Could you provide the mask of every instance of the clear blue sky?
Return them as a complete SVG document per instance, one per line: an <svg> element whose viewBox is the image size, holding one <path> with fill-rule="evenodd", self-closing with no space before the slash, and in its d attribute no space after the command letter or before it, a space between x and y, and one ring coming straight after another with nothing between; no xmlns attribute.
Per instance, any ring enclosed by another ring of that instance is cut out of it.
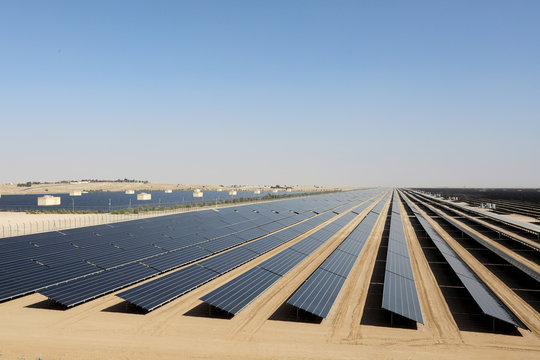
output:
<svg viewBox="0 0 540 360"><path fill-rule="evenodd" d="M0 182L94 178L135 178L175 183L267 184L540 186L540 1L97 1L17 1L0 1L0 152L2 167Z"/></svg>

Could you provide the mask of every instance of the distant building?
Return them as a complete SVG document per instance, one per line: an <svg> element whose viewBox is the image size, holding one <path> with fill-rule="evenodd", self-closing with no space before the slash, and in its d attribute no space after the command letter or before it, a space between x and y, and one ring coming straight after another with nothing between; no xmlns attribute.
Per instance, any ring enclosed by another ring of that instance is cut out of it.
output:
<svg viewBox="0 0 540 360"><path fill-rule="evenodd" d="M41 197L38 197L37 202L38 206L53 206L60 205L61 203L61 198L56 196L49 195L45 195Z"/></svg>

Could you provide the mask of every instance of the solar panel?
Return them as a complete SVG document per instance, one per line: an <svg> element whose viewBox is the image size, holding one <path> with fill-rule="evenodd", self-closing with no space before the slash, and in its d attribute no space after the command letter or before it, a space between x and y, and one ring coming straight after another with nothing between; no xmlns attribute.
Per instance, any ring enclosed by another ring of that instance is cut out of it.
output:
<svg viewBox="0 0 540 360"><path fill-rule="evenodd" d="M240 246L239 248L233 249L229 251L215 256L209 259L203 261L199 263L199 265L214 271L221 274L225 273L253 259L260 254Z"/></svg>
<svg viewBox="0 0 540 360"><path fill-rule="evenodd" d="M488 212L481 210L477 209L473 207L452 202L452 201L437 199L438 201L459 209L474 213L483 217L488 217L507 224L520 229L538 234L540 234L540 226L530 223L510 218L509 217L492 212ZM422 194L426 197L427 195Z"/></svg>
<svg viewBox="0 0 540 360"><path fill-rule="evenodd" d="M320 268L345 278L347 277L355 262L358 256L354 256L342 251L338 248L321 264Z"/></svg>
<svg viewBox="0 0 540 360"><path fill-rule="evenodd" d="M398 254L388 250L387 259L387 268L386 266L387 271L394 273L406 278L410 279L414 281L413 273L409 258Z"/></svg>
<svg viewBox="0 0 540 360"><path fill-rule="evenodd" d="M0 289L0 301L2 301L34 292L39 289L82 276L102 271L101 269L83 262L72 262L52 269L39 265L31 271L19 272L14 276L1 278L2 286Z"/></svg>
<svg viewBox="0 0 540 360"><path fill-rule="evenodd" d="M272 272L278 275L283 276L305 258L306 255L298 252L292 249L285 249L278 254L274 256L260 264L258 266L264 269Z"/></svg>
<svg viewBox="0 0 540 360"><path fill-rule="evenodd" d="M205 242L199 244L199 246L212 252L213 253L217 253L230 248L236 246L245 242L246 241L238 237L233 234L223 237Z"/></svg>
<svg viewBox="0 0 540 360"><path fill-rule="evenodd" d="M420 213L415 208L408 199L404 198L407 204L419 221L421 225L442 255L461 281L467 290L484 313L493 317L504 321L519 327L526 328L524 324L513 313L497 296L470 268L434 229Z"/></svg>
<svg viewBox="0 0 540 360"><path fill-rule="evenodd" d="M378 213L370 212L336 249L300 287L295 292L286 303L323 318L327 316L345 281L351 270L367 239L378 216Z"/></svg>
<svg viewBox="0 0 540 360"><path fill-rule="evenodd" d="M267 233L273 232L277 230L281 229L285 226L277 222L273 222L271 223L270 223L260 226L260 229L264 230Z"/></svg>
<svg viewBox="0 0 540 360"><path fill-rule="evenodd" d="M396 313L418 322L423 323L423 321L417 294L414 280L403 277L386 270L383 291L383 298L382 307Z"/></svg>
<svg viewBox="0 0 540 360"><path fill-rule="evenodd" d="M439 215L446 221L451 225L466 234L478 243L480 244L520 270L538 282L540 282L540 273L529 267L508 254L506 252L502 251L479 236L458 223L453 219L446 216L440 211L432 206L428 204L425 205Z"/></svg>
<svg viewBox="0 0 540 360"><path fill-rule="evenodd" d="M327 316L342 286L345 281L344 277L337 275L324 269L318 268L308 279L293 295L287 302L289 304L302 309L323 318Z"/></svg>
<svg viewBox="0 0 540 360"><path fill-rule="evenodd" d="M244 247L255 252L259 254L263 254L279 246L285 241L272 235L266 237L253 241L245 245Z"/></svg>
<svg viewBox="0 0 540 360"><path fill-rule="evenodd" d="M10 278L15 278L25 273L30 273L37 272L48 268L31 260L25 259L24 260L11 264L4 265L4 264L0 265L0 280L4 280Z"/></svg>
<svg viewBox="0 0 540 360"><path fill-rule="evenodd" d="M143 263L162 272L168 271L206 257L213 253L198 246L191 246L179 250L142 260Z"/></svg>
<svg viewBox="0 0 540 360"><path fill-rule="evenodd" d="M280 276L276 274L258 267L254 267L221 287L209 293L201 298L204 302L223 310L231 314L236 314L255 299L259 295L280 278Z"/></svg>
<svg viewBox="0 0 540 360"><path fill-rule="evenodd" d="M201 298L201 300L232 314L236 314L282 276L291 270L291 269L321 246L324 242L330 239L341 227L328 224L323 228L317 231L319 235L318 238L311 235L295 244L289 248L284 250L262 263ZM344 272L346 267L333 266L332 269L340 272ZM334 276L342 277L329 272L325 270L322 270Z"/></svg>
<svg viewBox="0 0 540 360"><path fill-rule="evenodd" d="M284 242L291 240L295 238L301 234L301 233L291 228L288 228L275 233L271 235L273 237L279 239Z"/></svg>
<svg viewBox="0 0 540 360"><path fill-rule="evenodd" d="M265 231L260 228L253 228L251 229L245 230L234 234L236 235L236 236L247 241L254 239L267 234L268 232Z"/></svg>
<svg viewBox="0 0 540 360"><path fill-rule="evenodd" d="M43 295L67 307L71 307L127 286L131 284L148 278L157 274L157 271L146 266L136 263L134 263L95 274L38 291Z"/></svg>
<svg viewBox="0 0 540 360"><path fill-rule="evenodd" d="M194 247L188 251L176 252L177 249L184 248L239 231L244 240L250 240L280 226L285 226L336 207L345 206L361 192L346 193L316 196L312 198L292 199L232 208L224 208L219 211L209 210L103 225L38 234L0 240L0 276L3 284L12 286L8 296L18 295L34 291L43 286L47 286L58 281L72 281L77 272L64 271L70 263L86 260L92 261L107 269L143 260L155 266L157 271L165 271L208 255L202 249ZM300 234L302 229L308 230L335 215L331 213L325 213L296 229L289 228L275 234L284 243ZM101 271L96 266L85 264L91 267L88 271ZM262 224L265 229L248 229ZM34 259L50 268L38 264L30 259ZM262 245L257 252L264 251ZM3 265L9 264L9 269ZM220 248L213 248L214 252ZM5 280L2 274L6 274Z"/></svg>
<svg viewBox="0 0 540 360"><path fill-rule="evenodd" d="M291 249L301 253L307 256L320 247L323 243L318 240L311 237L308 237L298 242L289 248Z"/></svg>
<svg viewBox="0 0 540 360"><path fill-rule="evenodd" d="M393 312L418 322L423 323L418 296L411 267L407 244L401 219L398 196L396 192L392 204L392 209L390 223L390 230L387 254L382 307Z"/></svg>
<svg viewBox="0 0 540 360"><path fill-rule="evenodd" d="M151 245L145 245L145 246L134 248L129 250L125 250L111 254L108 254L95 257L88 258L87 260L96 265L104 269L108 269L114 267L127 264L139 260L160 254L166 252Z"/></svg>
<svg viewBox="0 0 540 360"><path fill-rule="evenodd" d="M246 253L244 254L245 258L234 253L226 255L237 248L226 253L221 254L215 257L202 262L199 264L190 266L187 269L197 266L210 266L218 271L227 271L227 268L231 269L240 265L246 261L246 258L253 258L260 255L255 249L256 254ZM143 291L140 298L136 290L139 287L133 289L133 292L127 300L148 310L152 310L146 302L146 295ZM178 294L173 290L158 298L159 298L159 303L164 303L171 300L166 300L166 297L176 298L183 294ZM261 238L263 239L256 240L238 249L250 249L248 245L263 241L267 238ZM178 291L186 292L185 288L179 285ZM290 236L295 234L294 232L286 231L289 229L285 229L284 232L288 232ZM160 281L160 279L156 279L148 284ZM271 238L282 232L278 232L268 238ZM150 285L144 284L140 287L145 288ZM206 278L202 278L202 281L207 282ZM288 238L282 241L288 241ZM169 256L167 254L161 256ZM220 266L224 266L224 268L220 268Z"/></svg>
<svg viewBox="0 0 540 360"><path fill-rule="evenodd" d="M221 274L195 264L152 281L120 293L117 296L148 311L150 311L169 302L215 278Z"/></svg>

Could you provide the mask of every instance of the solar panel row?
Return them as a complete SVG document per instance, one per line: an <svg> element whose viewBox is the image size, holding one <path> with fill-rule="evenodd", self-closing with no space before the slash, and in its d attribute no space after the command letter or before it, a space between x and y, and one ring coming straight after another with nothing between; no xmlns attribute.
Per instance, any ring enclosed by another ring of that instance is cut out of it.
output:
<svg viewBox="0 0 540 360"><path fill-rule="evenodd" d="M357 215L348 213L323 227L299 242L277 254L229 282L200 298L201 300L211 305L231 314L236 314L244 308L275 282L287 273L332 237Z"/></svg>
<svg viewBox="0 0 540 360"><path fill-rule="evenodd" d="M295 292L287 301L287 303L298 308L323 318L327 316L338 295L340 290L353 267L370 234L387 199L382 199L379 203L364 217L360 223L344 240L336 249ZM369 201L363 205L358 211L359 214L374 201Z"/></svg>
<svg viewBox="0 0 540 360"><path fill-rule="evenodd" d="M183 272L191 268L195 273L203 272L197 268L206 268L213 271L214 276L210 278L205 276L200 278L200 284L190 282L189 286L175 283L185 281L175 273L170 274L163 277L120 293L118 296L148 311L150 311L164 304L173 300L191 290L222 274L235 268L267 252L298 236L301 232L296 231L295 228L310 229L317 226L327 220L328 215L322 214L286 229L282 230L267 237L255 240L243 246L231 250L181 270ZM154 290L161 287L173 289L178 289L164 292Z"/></svg>
<svg viewBox="0 0 540 360"><path fill-rule="evenodd" d="M522 263L515 258L486 241L481 237L476 234L460 224L453 219L445 215L440 211L436 208L428 204L425 204L428 208L438 214L447 222L454 227L470 237L475 241L499 256L538 282L540 282L540 274L536 271L528 266Z"/></svg>
<svg viewBox="0 0 540 360"><path fill-rule="evenodd" d="M464 214L473 216L467 216L467 220L474 222L495 232L502 235L506 238L508 238L540 251L540 244L531 239L533 241L528 241L514 232L524 231L524 229L516 226L510 225L507 222L503 228L498 220L494 225L493 219L490 218L489 213L484 211L485 215L481 215L475 211L474 212L467 209L462 205L440 199L435 200L427 197L428 196L419 196L423 199L445 206L447 210L451 212L454 215L460 216ZM513 228L513 230L508 230L508 227ZM413 193L418 197L418 193ZM529 229L527 232L531 232Z"/></svg>
<svg viewBox="0 0 540 360"><path fill-rule="evenodd" d="M406 197L404 197L407 206L411 209L423 228L452 269L484 313L493 317L523 328L525 328L524 324L513 313L497 296L471 269L463 260L445 241Z"/></svg>
<svg viewBox="0 0 540 360"><path fill-rule="evenodd" d="M324 206L338 206L352 195L334 194L334 200L329 202L325 200L329 195L256 204L232 208L225 208L218 211L211 210L132 221L110 225L104 225L47 233L4 239L0 243L0 279L3 291L0 292L0 301L23 295L58 283L78 279L78 275L68 276L69 272L62 272L61 268L71 263L83 263L85 267L90 266L84 275L94 274L106 269L110 269L146 259L153 259L158 256L169 256L170 252L212 240L204 236L224 236L233 231L229 227L234 226L241 231L278 221L290 222L292 217L305 218L314 212L305 213L307 208L312 208L320 211ZM217 242L211 252L220 250ZM250 234L244 233L243 238L249 238ZM181 254L170 255L169 260ZM57 272L52 270L61 267Z"/></svg>
<svg viewBox="0 0 540 360"><path fill-rule="evenodd" d="M470 213L474 213L479 216L494 219L501 223L509 225L515 228L522 229L526 231L530 232L534 234L540 235L540 226L532 223L516 220L503 215L492 212L488 212L475 208L471 206L460 204L445 200L435 199L448 205ZM432 197L427 195L423 194L421 195ZM418 193L416 190L414 193Z"/></svg>
<svg viewBox="0 0 540 360"><path fill-rule="evenodd" d="M125 284L121 284L121 276L114 282L106 281L110 277L109 270L90 277L93 279L79 279L65 285L59 286L53 286L44 290L40 290L40 293L68 307L74 306L80 303L119 289L147 278L144 273L138 274L139 278L135 277L125 277ZM206 241L199 244L186 247L157 256L153 256L146 259L142 259L139 261L158 271L154 275L162 271L169 270L209 256L216 252L203 248L207 244L211 244L213 241ZM238 248L212 258L204 262L206 268L213 270L218 273L222 273L234 268L236 263L240 264L253 258L257 253L246 249ZM103 282L104 286L91 286L82 294L87 298L82 298L79 296L65 296L65 292L76 291L80 287L79 284L85 283L95 284L99 282ZM237 241L239 238L234 239L227 236L228 241ZM258 236L259 233L252 233L251 236ZM112 269L121 269L125 266ZM243 242L247 241L239 239Z"/></svg>
<svg viewBox="0 0 540 360"><path fill-rule="evenodd" d="M138 263L133 263L100 273L100 276L88 276L75 281L65 283L52 287L41 290L40 293L60 303L70 307L100 296L158 274L158 271Z"/></svg>
<svg viewBox="0 0 540 360"><path fill-rule="evenodd" d="M401 213L399 205L399 195L395 191L393 199L390 223L390 227L383 292L382 308L383 308L418 322L423 323L422 315L409 255L408 249L403 226L401 219Z"/></svg>

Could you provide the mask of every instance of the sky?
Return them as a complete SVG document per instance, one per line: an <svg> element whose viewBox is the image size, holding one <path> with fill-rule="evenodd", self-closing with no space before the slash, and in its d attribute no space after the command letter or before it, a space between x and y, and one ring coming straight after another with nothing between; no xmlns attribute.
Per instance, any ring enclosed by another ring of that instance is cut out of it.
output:
<svg viewBox="0 0 540 360"><path fill-rule="evenodd" d="M94 178L103 179L130 178L180 184L283 184L353 186L477 186L540 187L540 1L356 1L203 1L53 1L16 1L0 1L0 183Z"/></svg>

